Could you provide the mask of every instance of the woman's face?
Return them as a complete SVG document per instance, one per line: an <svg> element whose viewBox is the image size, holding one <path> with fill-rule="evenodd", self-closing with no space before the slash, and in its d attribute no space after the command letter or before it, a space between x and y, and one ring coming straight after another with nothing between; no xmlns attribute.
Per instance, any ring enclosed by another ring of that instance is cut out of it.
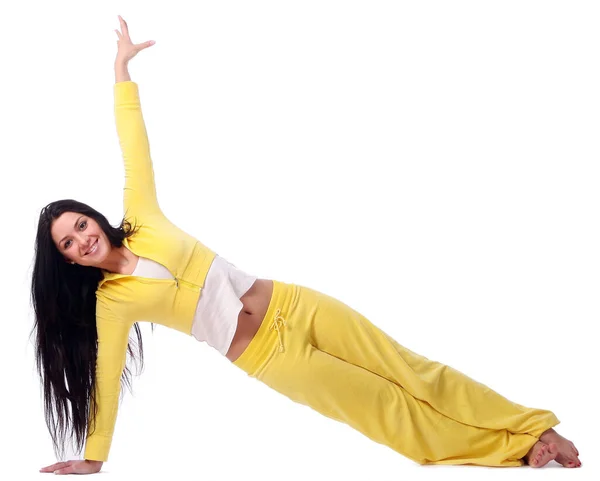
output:
<svg viewBox="0 0 600 481"><path fill-rule="evenodd" d="M51 228L51 236L57 248L69 263L74 262L80 265L87 266L97 266L100 262L106 258L111 249L111 245L105 233L94 219L85 215L73 212L65 212L58 218L53 221Z"/></svg>

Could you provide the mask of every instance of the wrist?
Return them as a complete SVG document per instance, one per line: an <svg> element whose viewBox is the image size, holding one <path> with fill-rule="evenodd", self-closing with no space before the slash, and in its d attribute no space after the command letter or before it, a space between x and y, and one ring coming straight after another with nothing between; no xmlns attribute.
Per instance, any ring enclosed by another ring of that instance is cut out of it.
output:
<svg viewBox="0 0 600 481"><path fill-rule="evenodd" d="M115 78L116 82L130 81L131 79L128 70L127 62L121 61L115 61Z"/></svg>
<svg viewBox="0 0 600 481"><path fill-rule="evenodd" d="M118 54L115 58L115 65L127 66L129 59L119 55Z"/></svg>

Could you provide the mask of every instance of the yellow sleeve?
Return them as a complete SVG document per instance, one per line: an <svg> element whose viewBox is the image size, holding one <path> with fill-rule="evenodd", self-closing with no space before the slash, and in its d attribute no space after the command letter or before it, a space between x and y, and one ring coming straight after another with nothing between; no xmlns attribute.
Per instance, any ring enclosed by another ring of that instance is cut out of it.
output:
<svg viewBox="0 0 600 481"><path fill-rule="evenodd" d="M125 174L125 180L123 202L125 216L128 218L137 215L153 214L158 212L162 215L157 199L153 167L147 133L141 109L138 86L135 82L128 81L114 83L116 128L124 162Z"/></svg>
<svg viewBox="0 0 600 481"><path fill-rule="evenodd" d="M88 423L88 435L85 448L84 458L90 460L107 461L117 417L120 389L120 379L125 367L130 325L115 318L102 301L98 299L96 309L96 322L98 345L96 368L96 386L98 409L95 428L91 425L93 413L91 408Z"/></svg>

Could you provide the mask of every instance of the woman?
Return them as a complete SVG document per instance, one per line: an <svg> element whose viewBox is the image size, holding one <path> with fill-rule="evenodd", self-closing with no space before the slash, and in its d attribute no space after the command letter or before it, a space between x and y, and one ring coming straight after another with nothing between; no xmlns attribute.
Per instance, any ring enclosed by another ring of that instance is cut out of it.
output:
<svg viewBox="0 0 600 481"><path fill-rule="evenodd" d="M90 207L73 200L54 201L41 211L36 242L37 252L32 284L37 333L37 366L43 380L47 423L56 448L69 425L81 450L85 439L85 459L60 462L40 469L45 472L84 474L98 472L108 457L117 415L121 377L127 383L126 354L132 352L127 339L131 328L135 327L143 358L138 320L150 319L209 343L243 371L293 400L352 427L420 464L475 464L489 466L542 466L554 459L565 467L581 466L575 446L552 429L560 420L550 411L519 406L450 367L411 352L341 301L306 287L256 277L244 273L165 218L157 202L153 170L137 85L130 79L127 62L154 42L132 44L126 22L119 16L121 28L115 65L115 118L125 165L124 217L118 229L111 226L105 217Z"/></svg>

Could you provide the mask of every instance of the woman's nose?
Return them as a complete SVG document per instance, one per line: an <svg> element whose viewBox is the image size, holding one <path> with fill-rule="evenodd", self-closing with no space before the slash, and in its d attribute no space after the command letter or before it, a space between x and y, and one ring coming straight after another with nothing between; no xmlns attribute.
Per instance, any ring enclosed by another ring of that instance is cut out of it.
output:
<svg viewBox="0 0 600 481"><path fill-rule="evenodd" d="M85 237L80 237L79 241L80 249L81 251L85 251L89 244L89 238Z"/></svg>

